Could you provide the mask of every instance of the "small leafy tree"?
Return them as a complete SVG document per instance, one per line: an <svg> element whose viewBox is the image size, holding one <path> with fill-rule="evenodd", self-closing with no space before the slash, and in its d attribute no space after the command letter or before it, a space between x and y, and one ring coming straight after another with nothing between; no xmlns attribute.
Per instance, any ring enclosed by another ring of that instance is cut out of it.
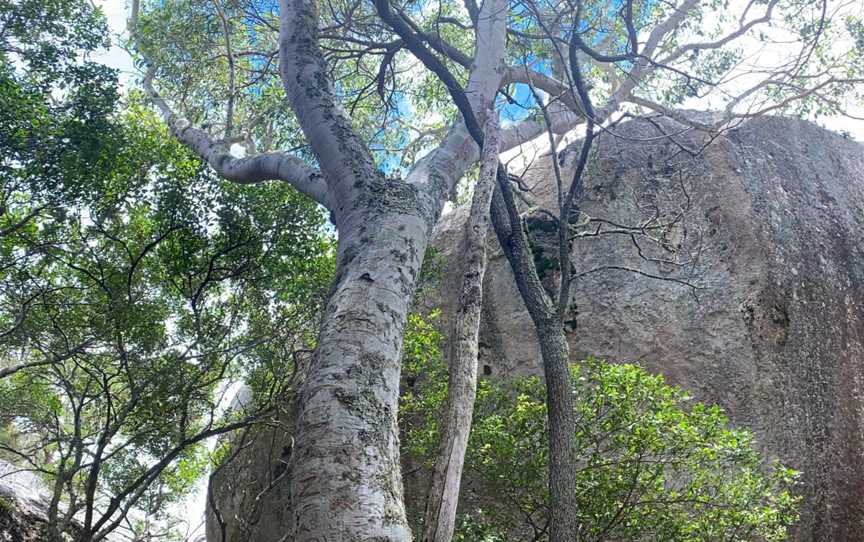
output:
<svg viewBox="0 0 864 542"><path fill-rule="evenodd" d="M686 392L633 364L611 364L594 358L571 368L577 424L573 442L580 461L575 493L579 502L579 540L758 541L784 540L797 518L798 498L792 492L798 473L779 464L766 462L754 447L753 435L747 429L733 428L719 407L693 402ZM474 420L466 461L457 540L547 540L549 515L547 423L544 387L537 377L520 376L505 380L483 380L479 387ZM413 315L406 333L406 382L414 382L403 394L402 412L406 451L430 467L438 438L438 415L446 393L446 367L436 346L441 337L429 320Z"/></svg>

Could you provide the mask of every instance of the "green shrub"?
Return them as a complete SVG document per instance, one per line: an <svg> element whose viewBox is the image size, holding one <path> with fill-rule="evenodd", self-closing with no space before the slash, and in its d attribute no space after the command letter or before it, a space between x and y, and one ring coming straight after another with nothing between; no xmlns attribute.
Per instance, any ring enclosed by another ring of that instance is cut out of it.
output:
<svg viewBox="0 0 864 542"><path fill-rule="evenodd" d="M10 514L14 512L16 508L14 501L7 497L0 494L0 511L6 514Z"/></svg>
<svg viewBox="0 0 864 542"><path fill-rule="evenodd" d="M798 473L764 458L754 449L752 434L745 429L733 428L719 407L693 402L686 392L633 364L612 364L590 358L572 369L577 414L576 447L580 467L575 491L580 502L581 540L724 541L784 541L789 527L796 521L799 498L791 493ZM540 378L516 377L505 381L484 380L480 384L462 487L460 527L455 540L492 542L507 540L545 540L548 505L548 457L544 387ZM415 322L414 331L425 335L425 349L411 349L405 376L419 381L403 403L405 450L431 464L437 447L437 418L446 395L446 371L438 352L429 346L430 329Z"/></svg>

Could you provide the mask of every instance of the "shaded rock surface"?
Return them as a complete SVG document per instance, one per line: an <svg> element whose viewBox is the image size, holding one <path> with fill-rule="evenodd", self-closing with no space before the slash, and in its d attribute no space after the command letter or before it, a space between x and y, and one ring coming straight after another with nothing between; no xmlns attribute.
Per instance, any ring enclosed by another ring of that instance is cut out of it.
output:
<svg viewBox="0 0 864 542"><path fill-rule="evenodd" d="M49 503L49 494L42 481L35 475L5 461L0 460L0 542L37 542L44 539L44 530L47 520L47 511Z"/></svg>
<svg viewBox="0 0 864 542"><path fill-rule="evenodd" d="M221 467L211 476L206 509L206 539L210 542L238 542L242 541L271 542L283 540L290 518L288 486L285 482L287 460L290 456L292 444L291 436L278 428L262 427L243 434L233 442Z"/></svg>
<svg viewBox="0 0 864 542"><path fill-rule="evenodd" d="M662 242L653 244L615 233L582 238L574 246L575 271L585 274L575 285L570 341L574 359L592 355L616 361L636 361L691 391L696 399L721 404L736 424L752 427L765 454L803 472L801 521L794 540L823 542L864 540L864 239L864 146L806 122L780 118L754 119L714 140L694 158L681 149L699 150L706 142L670 123L629 122L616 128L617 137L601 136L586 182L582 211L595 220L580 229L591 233L601 219L624 227L647 223L656 216L668 223L681 213L682 219L664 231L652 234ZM485 282L480 374L540 373L538 342L501 251L492 254ZM465 211L457 210L439 224L435 244L449 262L441 284L458 284L458 244ZM523 178L540 205L553 206L555 199L551 156L536 159ZM530 215L525 219L551 287L556 283L554 265L544 262L543 233ZM571 147L558 155L567 183L577 152ZM445 316L453 312L457 292L443 289L439 300ZM611 268L607 266L637 269L653 276ZM675 278L693 285L697 290L667 279ZM678 260L678 265L644 259ZM661 131L678 134L672 139L661 137Z"/></svg>
<svg viewBox="0 0 864 542"><path fill-rule="evenodd" d="M286 483L287 463L293 448L293 439L282 427L261 424L249 427L234 435L230 441L221 440L220 445L226 445L226 451L218 467L211 474L208 485L205 520L205 539L210 542L238 542L242 541L273 542L283 539L290 517L288 488ZM244 385L237 391L228 409L229 412L240 412L252 403L252 391Z"/></svg>

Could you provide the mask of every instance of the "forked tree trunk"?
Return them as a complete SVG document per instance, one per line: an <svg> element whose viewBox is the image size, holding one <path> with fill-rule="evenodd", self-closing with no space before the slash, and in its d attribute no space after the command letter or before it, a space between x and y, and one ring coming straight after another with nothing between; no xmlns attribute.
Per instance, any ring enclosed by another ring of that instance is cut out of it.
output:
<svg viewBox="0 0 864 542"><path fill-rule="evenodd" d="M470 432L477 385L478 340L482 302L482 288L486 267L486 236L489 225L489 212L498 164L497 118L491 113L487 122L480 175L475 187L469 218L465 225L463 277L458 305L450 338L448 392L445 416L441 424L441 443L426 504L423 541L428 542L450 542L453 536L463 468Z"/></svg>
<svg viewBox="0 0 864 542"><path fill-rule="evenodd" d="M563 326L557 314L556 307L547 294L537 274L529 242L507 180L499 177L499 190L493 200L491 216L500 245L511 266L517 287L534 325L540 346L543 361L549 434L549 473L550 507L549 542L571 542L578 539L578 504L575 493L576 463L574 452L575 413L569 369L569 348Z"/></svg>

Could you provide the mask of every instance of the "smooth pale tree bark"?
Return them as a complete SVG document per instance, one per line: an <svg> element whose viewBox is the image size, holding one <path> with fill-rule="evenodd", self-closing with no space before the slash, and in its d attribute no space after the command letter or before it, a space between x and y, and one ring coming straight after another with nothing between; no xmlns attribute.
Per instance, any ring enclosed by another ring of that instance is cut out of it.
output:
<svg viewBox="0 0 864 542"><path fill-rule="evenodd" d="M497 120L493 112L486 123L479 178L475 186L469 217L464 229L463 274L458 305L450 335L448 393L444 418L441 423L441 445L436 461L426 505L423 540L427 542L450 542L453 536L463 468L471 427L477 382L478 342L482 303L482 286L487 265L486 242L489 225L489 213L498 165L498 147Z"/></svg>
<svg viewBox="0 0 864 542"><path fill-rule="evenodd" d="M402 339L410 298L431 230L456 181L477 158L477 148L459 125L452 130L441 147L413 168L405 182L388 180L375 168L369 153L351 128L350 120L336 99L317 41L317 22L311 0L281 0L280 54L282 77L291 105L322 168L340 237L336 280L324 317L315 357L299 392L294 449L289 465L292 523L285 539L298 541L337 540L407 541L411 539L403 505L397 427L398 390ZM476 110L488 110L501 79L494 70L504 56L503 46L498 50L478 49L468 86L474 89ZM478 36L505 30L502 17L487 17L496 27L478 25Z"/></svg>
<svg viewBox="0 0 864 542"><path fill-rule="evenodd" d="M508 176L503 165L498 162L496 169L496 182L498 190L494 192L492 211L493 221L500 243L511 264L518 287L537 331L541 346L546 384L550 434L549 444L550 516L550 542L569 542L578 539L578 503L575 496L576 464L573 441L575 426L575 415L570 383L569 352L560 314L540 283L520 212L516 206ZM476 109L470 102L470 88L463 91L454 76L444 64L431 53L398 15L393 13L386 0L376 0L375 4L379 15L403 40L409 50L440 78L447 88L462 116L469 132L478 146L483 146L484 139ZM594 125L589 121L589 130Z"/></svg>
<svg viewBox="0 0 864 542"><path fill-rule="evenodd" d="M375 167L370 154L351 128L351 122L335 96L318 43L317 18L311 0L281 0L280 63L282 77L290 103L327 180L334 206L332 211L340 234L335 284L326 307L316 352L298 394L295 427L295 444L289 464L291 525L287 526L286 540L303 541L336 540L410 541L411 537L404 510L396 420L402 336L411 294L430 232L449 186L445 177L425 185L432 189L424 193L416 186L387 180Z"/></svg>
<svg viewBox="0 0 864 542"><path fill-rule="evenodd" d="M408 198L405 211L377 210L358 212L341 226L338 280L327 307L316 354L299 394L294 449L289 468L293 526L287 540L411 540L404 512L396 420L402 336L411 291L424 252L429 224ZM384 192L377 197L406 197L402 194Z"/></svg>

